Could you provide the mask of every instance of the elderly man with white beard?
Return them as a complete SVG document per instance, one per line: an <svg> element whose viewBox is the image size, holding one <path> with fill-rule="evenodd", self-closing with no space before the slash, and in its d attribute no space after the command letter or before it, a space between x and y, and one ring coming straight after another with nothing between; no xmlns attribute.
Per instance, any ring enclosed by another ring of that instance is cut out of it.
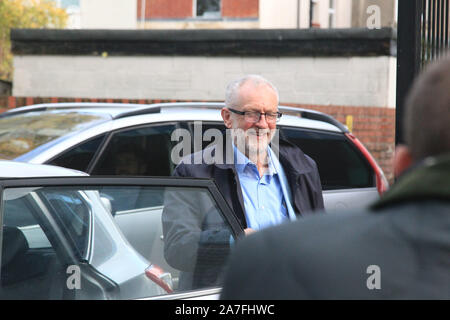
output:
<svg viewBox="0 0 450 320"><path fill-rule="evenodd" d="M289 156L285 157L285 164L281 164L279 160L279 140L275 141L272 149L269 145L276 133L276 124L282 115L278 111L279 94L277 89L267 80L259 76L250 75L229 84L226 91L225 107L221 112L225 125L230 131L232 139L234 155L234 164L243 196L245 218L246 234L289 220L295 220L298 213L305 211L301 209L295 210L292 204L292 188L295 192L295 183L289 184L285 171L294 168L301 170L305 167L300 160L289 161ZM318 204L311 201L311 209L316 209L323 206L320 193ZM311 167L315 167L315 162L301 153L302 158L310 161ZM319 183L317 190L322 190Z"/></svg>
<svg viewBox="0 0 450 320"><path fill-rule="evenodd" d="M296 219L324 208L320 179L316 163L296 146L279 138L276 125L282 115L278 110L279 97L278 90L269 81L258 75L248 75L229 84L226 89L225 107L220 111L227 129L224 138L225 143L213 145L202 151L202 160L205 154L212 155L214 163L197 163L192 159L200 159L199 154L190 155L177 166L174 173L175 176L202 178L213 178L222 194L235 215L246 235L262 229ZM180 287L186 289L198 288L204 286L220 284L221 272L229 248L234 242L228 230L217 230L217 224L207 225L208 218L198 213L203 210L193 209L186 213L186 208L193 208L201 202L199 199L185 199L180 195L165 200L165 207L162 218L165 247L165 258L170 265L178 269L186 271L180 279ZM201 268L202 276L198 270L198 256L203 239L212 239L214 234L214 246L217 250L217 243L222 243L221 252L222 259L217 259L218 254L210 254L216 258L216 268ZM181 278L190 279L185 282Z"/></svg>

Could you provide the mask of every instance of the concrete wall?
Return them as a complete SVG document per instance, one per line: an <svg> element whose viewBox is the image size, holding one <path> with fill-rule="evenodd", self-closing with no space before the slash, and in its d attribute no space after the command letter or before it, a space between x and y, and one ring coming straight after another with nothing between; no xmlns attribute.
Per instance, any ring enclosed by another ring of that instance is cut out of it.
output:
<svg viewBox="0 0 450 320"><path fill-rule="evenodd" d="M136 29L137 25L137 18L136 14L137 10L137 2L134 0L80 0L80 10L81 28L86 29Z"/></svg>
<svg viewBox="0 0 450 320"><path fill-rule="evenodd" d="M271 80L280 90L281 102L324 105L395 107L395 58L386 56L376 57L199 57L174 56L133 57L69 56L19 56L15 55L13 96L74 97L145 99L208 100L223 100L225 86L228 81L249 73L261 74Z"/></svg>

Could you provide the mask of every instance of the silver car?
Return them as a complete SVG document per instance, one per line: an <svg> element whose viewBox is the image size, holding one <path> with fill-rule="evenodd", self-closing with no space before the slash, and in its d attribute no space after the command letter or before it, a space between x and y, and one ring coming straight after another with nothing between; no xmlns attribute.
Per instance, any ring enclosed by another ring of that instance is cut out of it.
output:
<svg viewBox="0 0 450 320"><path fill-rule="evenodd" d="M182 140L176 133L184 132L195 138L187 145L192 152L199 150L214 142L206 134L210 129L225 130L220 113L223 103L193 103L165 103L148 105L99 103L65 103L37 105L13 109L0 115L0 158L39 164L51 164L83 171L96 176L171 176L176 164L173 160L173 152ZM277 126L280 130L280 136L297 145L317 162L322 185L326 210L363 207L375 200L389 187L382 171L365 147L340 123L330 116L316 111L280 106L279 110L284 114ZM151 236L147 231L153 217L138 211L128 210L126 202L118 200L124 195L104 191L103 198L111 201L111 211L121 230L135 249L151 261ZM163 206L162 196L154 198L148 206Z"/></svg>
<svg viewBox="0 0 450 320"><path fill-rule="evenodd" d="M167 103L147 105L135 104L93 103L68 103L44 104L18 108L0 114L0 158L33 163L57 165L86 172L92 175L125 175L170 176L176 164L171 157L172 150L179 141L174 141L174 130L179 129L187 129L193 138L197 134L203 137L207 130L213 128L225 130L220 113L223 103L200 103ZM280 130L280 136L299 146L304 152L316 161L321 178L326 209L363 207L375 199L389 187L382 171L365 147L348 130L345 126L330 116L320 112L310 110L281 106L278 109L284 114L277 126ZM122 160L116 155L123 150L133 150L134 161ZM195 145L192 138L191 150L196 151L211 143L204 138L202 146ZM201 133L197 131L196 123L200 123ZM128 164L123 172L123 163Z"/></svg>

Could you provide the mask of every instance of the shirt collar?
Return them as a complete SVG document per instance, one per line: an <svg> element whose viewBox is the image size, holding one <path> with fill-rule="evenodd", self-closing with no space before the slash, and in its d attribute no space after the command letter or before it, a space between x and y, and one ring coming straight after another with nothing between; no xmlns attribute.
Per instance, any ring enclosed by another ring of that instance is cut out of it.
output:
<svg viewBox="0 0 450 320"><path fill-rule="evenodd" d="M236 169L239 173L243 173L245 169L248 165L252 165L257 166L252 162L251 162L249 158L240 151L234 143L235 142L232 142L234 153L234 161ZM275 166L274 167L272 156L272 151L269 145L268 147L268 171L266 171L265 175L270 175L270 176L274 175L278 173Z"/></svg>

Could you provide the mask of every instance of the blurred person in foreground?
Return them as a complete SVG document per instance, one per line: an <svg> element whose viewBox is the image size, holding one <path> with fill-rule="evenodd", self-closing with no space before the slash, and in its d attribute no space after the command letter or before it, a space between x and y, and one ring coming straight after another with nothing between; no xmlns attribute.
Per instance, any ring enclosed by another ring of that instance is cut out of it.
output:
<svg viewBox="0 0 450 320"><path fill-rule="evenodd" d="M339 212L313 216L289 224L268 229L251 236L238 243L230 258L221 299L437 299L450 299L450 58L430 66L416 79L405 104L404 128L405 144L397 147L394 159L394 169L398 180L382 198L365 211Z"/></svg>

